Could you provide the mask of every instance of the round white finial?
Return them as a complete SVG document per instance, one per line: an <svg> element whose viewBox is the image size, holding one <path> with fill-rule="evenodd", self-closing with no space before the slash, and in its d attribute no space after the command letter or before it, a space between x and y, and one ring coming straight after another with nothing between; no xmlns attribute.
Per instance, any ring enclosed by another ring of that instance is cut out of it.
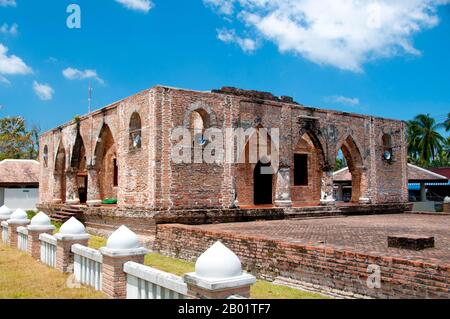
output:
<svg viewBox="0 0 450 319"><path fill-rule="evenodd" d="M136 249L141 247L138 236L128 228L125 226L121 226L108 238L106 247L109 249L125 250L126 249Z"/></svg>
<svg viewBox="0 0 450 319"><path fill-rule="evenodd" d="M0 206L0 215L3 216L8 216L12 214L13 212L12 210L5 205L4 204L1 208Z"/></svg>
<svg viewBox="0 0 450 319"><path fill-rule="evenodd" d="M83 224L75 218L73 217L72 217L62 225L60 229L60 234L69 235L79 235L86 234L85 228Z"/></svg>
<svg viewBox="0 0 450 319"><path fill-rule="evenodd" d="M32 218L31 221L30 225L35 226L49 226L51 225L51 221L49 217L44 213L42 212L40 212Z"/></svg>
<svg viewBox="0 0 450 319"><path fill-rule="evenodd" d="M242 267L239 259L234 252L229 249L220 242L218 241L200 256L197 261L195 267L195 272L197 276L205 278L225 278L241 276L242 274Z"/></svg>
<svg viewBox="0 0 450 319"><path fill-rule="evenodd" d="M28 215L27 214L24 210L19 208L20 209L17 209L11 214L10 219L13 220L26 220L28 219Z"/></svg>
<svg viewBox="0 0 450 319"><path fill-rule="evenodd" d="M450 203L450 197L447 196L446 198L445 196L444 203L448 204L446 203Z"/></svg>

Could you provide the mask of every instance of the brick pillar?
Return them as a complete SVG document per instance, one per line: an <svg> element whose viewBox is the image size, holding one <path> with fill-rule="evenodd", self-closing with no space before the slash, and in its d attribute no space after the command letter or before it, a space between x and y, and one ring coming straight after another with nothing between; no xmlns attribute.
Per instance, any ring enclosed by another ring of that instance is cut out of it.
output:
<svg viewBox="0 0 450 319"><path fill-rule="evenodd" d="M137 235L130 230L126 226L122 226L112 234L108 239L107 246L99 249L103 256L102 277L102 291L109 297L115 299L126 299L126 288L127 276L124 270L124 265L126 262L131 261L142 264L144 263L144 258L148 251L140 245Z"/></svg>
<svg viewBox="0 0 450 319"><path fill-rule="evenodd" d="M186 274L183 277L188 287L188 295L193 298L200 299L225 299L233 295L237 295L248 298L250 297L250 288L256 281L255 277L242 271L241 263L238 257L230 250L218 241L199 257L196 263L195 272Z"/></svg>
<svg viewBox="0 0 450 319"><path fill-rule="evenodd" d="M55 172L54 171L53 180L53 203L55 204L59 204L63 203L62 192L63 192L63 188L62 179L64 178L63 173Z"/></svg>
<svg viewBox="0 0 450 319"><path fill-rule="evenodd" d="M73 272L74 255L71 250L72 245L79 244L84 246L88 246L90 235L86 233L84 225L75 218L73 217L63 224L60 229L60 232L55 235L57 241L56 268L62 272Z"/></svg>
<svg viewBox="0 0 450 319"><path fill-rule="evenodd" d="M320 200L321 205L334 205L335 203L334 194L333 175L333 171L329 170L323 172L323 174L321 184L321 202Z"/></svg>
<svg viewBox="0 0 450 319"><path fill-rule="evenodd" d="M101 205L101 199L98 180L98 172L95 167L96 166L90 165L88 167L88 180L87 201L87 205L92 206L97 206Z"/></svg>
<svg viewBox="0 0 450 319"><path fill-rule="evenodd" d="M16 209L11 215L9 220L7 221L8 225L8 233L9 235L8 244L12 247L16 248L17 246L18 237L17 232L17 228L21 226L25 226L29 224L31 220L28 220L27 214L24 210L20 209Z"/></svg>
<svg viewBox="0 0 450 319"><path fill-rule="evenodd" d="M450 213L450 197L446 197L444 200L443 208L443 212L446 213Z"/></svg>
<svg viewBox="0 0 450 319"><path fill-rule="evenodd" d="M276 184L275 205L278 207L292 207L291 192L290 171L290 167L284 167L279 169L276 176L277 180Z"/></svg>
<svg viewBox="0 0 450 319"><path fill-rule="evenodd" d="M15 220L11 219L9 220L8 221L8 235L9 237L8 242L9 246L16 248L17 248L18 243L18 239L17 228L28 225L31 222L28 220Z"/></svg>
<svg viewBox="0 0 450 319"><path fill-rule="evenodd" d="M28 225L28 253L34 258L38 260L40 260L40 250L41 244L39 239L39 235L44 233L51 234L52 234L55 228L54 226L42 226L44 227L30 225L29 227Z"/></svg>
<svg viewBox="0 0 450 319"><path fill-rule="evenodd" d="M28 253L34 258L40 260L40 248L41 244L39 239L39 235L45 233L52 234L55 228L51 223L50 219L44 212L40 212L34 216L31 220L31 224L27 227L28 231Z"/></svg>
<svg viewBox="0 0 450 319"><path fill-rule="evenodd" d="M70 205L76 205L80 203L79 195L78 191L77 172L73 168L69 168L66 173L66 203Z"/></svg>

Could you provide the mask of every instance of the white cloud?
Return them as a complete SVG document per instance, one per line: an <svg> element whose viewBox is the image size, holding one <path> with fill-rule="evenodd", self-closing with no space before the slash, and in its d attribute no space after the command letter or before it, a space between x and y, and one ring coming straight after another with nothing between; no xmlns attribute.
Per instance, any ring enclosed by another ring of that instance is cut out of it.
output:
<svg viewBox="0 0 450 319"><path fill-rule="evenodd" d="M226 43L235 43L239 45L244 52L252 52L256 50L257 48L257 43L255 40L248 38L243 38L236 35L236 30L221 29L217 30L218 34L218 39Z"/></svg>
<svg viewBox="0 0 450 319"><path fill-rule="evenodd" d="M117 2L121 4L127 8L132 10L139 11L146 13L148 13L154 6L153 2L149 0L114 0Z"/></svg>
<svg viewBox="0 0 450 319"><path fill-rule="evenodd" d="M17 5L15 0L0 0L0 7L16 7Z"/></svg>
<svg viewBox="0 0 450 319"><path fill-rule="evenodd" d="M4 24L0 26L0 32L1 34L5 34L14 36L18 34L18 26L15 22L13 25L9 26L8 24L4 23Z"/></svg>
<svg viewBox="0 0 450 319"><path fill-rule="evenodd" d="M5 77L1 75L0 76L0 83L4 85L9 86L11 84L9 80Z"/></svg>
<svg viewBox="0 0 450 319"><path fill-rule="evenodd" d="M39 83L36 81L34 81L33 84L33 89L36 94L41 100L46 101L51 100L53 97L54 92L53 88L49 85L47 84L43 84Z"/></svg>
<svg viewBox="0 0 450 319"><path fill-rule="evenodd" d="M9 84L9 80L4 75L21 75L28 74L32 73L32 70L21 58L14 55L8 55L8 48L0 43L0 82L5 84Z"/></svg>
<svg viewBox="0 0 450 319"><path fill-rule="evenodd" d="M351 107L357 106L360 104L360 100L358 98L354 98L342 96L330 96L332 97L328 97L325 99L327 102L336 103L346 106L353 106Z"/></svg>
<svg viewBox="0 0 450 319"><path fill-rule="evenodd" d="M242 22L243 26L260 37L276 44L280 52L291 52L320 65L330 65L340 69L361 72L364 64L372 60L403 54L419 55L420 51L413 47L413 36L423 30L436 26L439 22L436 10L440 5L449 4L450 0L284 0L204 0L205 4L225 15L227 19L232 19Z"/></svg>
<svg viewBox="0 0 450 319"><path fill-rule="evenodd" d="M100 78L95 70L85 69L87 70L77 70L79 69L69 67L63 70L62 73L65 78L71 80L78 80L89 79L91 78L97 80L99 83L104 84L104 80Z"/></svg>

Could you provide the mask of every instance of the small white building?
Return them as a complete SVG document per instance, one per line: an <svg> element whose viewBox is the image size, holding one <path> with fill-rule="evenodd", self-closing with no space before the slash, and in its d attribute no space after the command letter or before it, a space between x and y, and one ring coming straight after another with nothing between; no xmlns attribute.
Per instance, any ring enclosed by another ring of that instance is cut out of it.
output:
<svg viewBox="0 0 450 319"><path fill-rule="evenodd" d="M25 160L7 159L0 162L0 206L6 205L8 207L13 210L19 208L26 210L35 210L39 197L39 173L40 167L38 162L34 160Z"/></svg>

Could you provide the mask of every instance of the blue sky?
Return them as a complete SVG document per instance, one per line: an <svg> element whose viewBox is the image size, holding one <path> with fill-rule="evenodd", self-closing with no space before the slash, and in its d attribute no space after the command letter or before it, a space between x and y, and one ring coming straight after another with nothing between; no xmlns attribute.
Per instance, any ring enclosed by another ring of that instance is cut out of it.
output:
<svg viewBox="0 0 450 319"><path fill-rule="evenodd" d="M419 113L427 112L441 119L450 109L450 7L447 0L366 1L374 6L368 7L355 0L340 1L340 7L332 7L330 0L274 0L269 4L264 0L110 0L39 0L0 0L0 116L24 116L29 123L39 124L44 131L87 112L87 88L90 79L94 89L93 108L98 108L158 84L200 90L207 90L228 86L269 91L277 95L288 95L305 105L381 116L407 120ZM68 29L66 8L73 2L81 7L81 29Z"/></svg>

